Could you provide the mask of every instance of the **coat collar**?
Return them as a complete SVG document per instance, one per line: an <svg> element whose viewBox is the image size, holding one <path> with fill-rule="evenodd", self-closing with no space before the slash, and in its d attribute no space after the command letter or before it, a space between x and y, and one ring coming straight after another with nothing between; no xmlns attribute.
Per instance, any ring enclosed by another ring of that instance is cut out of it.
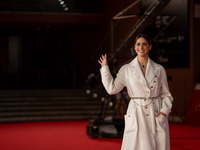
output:
<svg viewBox="0 0 200 150"><path fill-rule="evenodd" d="M140 66L138 60L137 56L135 59L130 62L130 65L134 67L135 67L135 75L138 76L140 82L141 81L144 85L145 83L148 87L148 84L152 81L155 76L156 78L156 75L159 69L158 66L159 65L154 62L149 58L148 57L147 69L146 67L146 72L145 77L143 74Z"/></svg>

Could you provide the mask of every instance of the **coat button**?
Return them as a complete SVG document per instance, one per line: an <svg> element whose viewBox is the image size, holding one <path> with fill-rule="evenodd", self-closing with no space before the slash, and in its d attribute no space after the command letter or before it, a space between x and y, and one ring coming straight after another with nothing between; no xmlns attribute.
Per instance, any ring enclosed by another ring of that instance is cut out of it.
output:
<svg viewBox="0 0 200 150"><path fill-rule="evenodd" d="M149 108L147 107L146 105L145 109Z"/></svg>
<svg viewBox="0 0 200 150"><path fill-rule="evenodd" d="M156 83L155 79L153 83Z"/></svg>
<svg viewBox="0 0 200 150"><path fill-rule="evenodd" d="M146 114L146 116L149 116L149 114Z"/></svg>
<svg viewBox="0 0 200 150"><path fill-rule="evenodd" d="M150 87L153 88L153 86Z"/></svg>

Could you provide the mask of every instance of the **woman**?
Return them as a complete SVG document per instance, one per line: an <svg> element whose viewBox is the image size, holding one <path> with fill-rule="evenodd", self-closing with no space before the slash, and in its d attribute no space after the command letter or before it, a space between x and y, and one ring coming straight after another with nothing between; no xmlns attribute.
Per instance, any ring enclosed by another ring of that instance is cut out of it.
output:
<svg viewBox="0 0 200 150"><path fill-rule="evenodd" d="M168 119L167 120L168 115L171 111L173 99L169 91L165 69L160 65L152 61L149 57L149 51L151 50L152 46L151 42L147 36L143 34L139 34L136 38L134 45L137 57L129 63L122 66L118 72L116 77L114 80L109 70L106 54L101 56L99 62L102 67L100 70L103 84L106 90L110 94L115 94L121 91L125 86L131 99L129 103L126 115L124 116L125 120L125 127L122 145L121 150L169 150L170 148L169 136Z"/></svg>

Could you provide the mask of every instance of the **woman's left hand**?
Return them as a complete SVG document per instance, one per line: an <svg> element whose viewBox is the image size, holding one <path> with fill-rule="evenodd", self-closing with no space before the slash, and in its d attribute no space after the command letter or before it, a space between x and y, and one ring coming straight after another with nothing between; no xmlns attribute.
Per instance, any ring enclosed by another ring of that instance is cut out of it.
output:
<svg viewBox="0 0 200 150"><path fill-rule="evenodd" d="M168 115L164 114L166 113L160 112L156 114L156 118L157 117L160 115L162 115L166 117Z"/></svg>

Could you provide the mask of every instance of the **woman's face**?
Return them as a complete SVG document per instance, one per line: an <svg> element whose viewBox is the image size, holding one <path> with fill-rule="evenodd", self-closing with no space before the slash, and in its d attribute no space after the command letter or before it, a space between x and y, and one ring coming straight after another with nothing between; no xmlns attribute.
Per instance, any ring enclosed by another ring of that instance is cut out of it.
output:
<svg viewBox="0 0 200 150"><path fill-rule="evenodd" d="M135 48L136 52L139 57L147 57L149 52L149 50L151 50L152 45L149 44L149 43L145 38L141 37L139 38L138 38L135 44Z"/></svg>

